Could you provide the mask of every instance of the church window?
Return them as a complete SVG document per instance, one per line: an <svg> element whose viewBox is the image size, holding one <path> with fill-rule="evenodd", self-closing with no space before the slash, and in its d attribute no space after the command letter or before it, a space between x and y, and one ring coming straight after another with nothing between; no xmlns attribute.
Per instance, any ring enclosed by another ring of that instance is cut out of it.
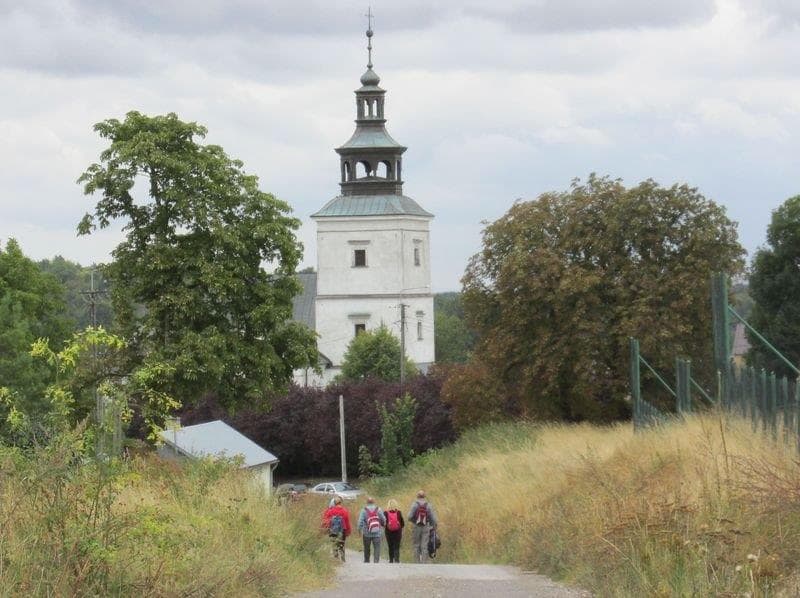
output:
<svg viewBox="0 0 800 598"><path fill-rule="evenodd" d="M364 323L356 323L354 326L354 336L356 336L361 333L366 331L366 324Z"/></svg>
<svg viewBox="0 0 800 598"><path fill-rule="evenodd" d="M367 267L366 256L366 249L355 249L353 256L354 257L353 262L354 267Z"/></svg>
<svg viewBox="0 0 800 598"><path fill-rule="evenodd" d="M415 266L419 266L421 265L420 252L420 248L418 247L414 247L414 264Z"/></svg>
<svg viewBox="0 0 800 598"><path fill-rule="evenodd" d="M423 340L423 325L422 321L418 321L417 324L417 339L419 340Z"/></svg>

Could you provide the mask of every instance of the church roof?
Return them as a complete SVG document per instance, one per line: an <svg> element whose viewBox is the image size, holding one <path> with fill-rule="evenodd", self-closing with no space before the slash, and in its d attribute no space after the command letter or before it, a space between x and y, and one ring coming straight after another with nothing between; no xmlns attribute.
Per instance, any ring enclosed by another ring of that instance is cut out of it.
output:
<svg viewBox="0 0 800 598"><path fill-rule="evenodd" d="M376 128L357 127L350 139L341 146L338 150L347 149L379 148L396 149L407 149L389 135L387 131L382 127Z"/></svg>
<svg viewBox="0 0 800 598"><path fill-rule="evenodd" d="M408 215L432 218L434 216L422 208L412 198L401 195L350 195L346 196L336 196L311 217L364 216L381 216Z"/></svg>
<svg viewBox="0 0 800 598"><path fill-rule="evenodd" d="M315 330L315 300L317 292L317 272L300 272L297 276L302 286L301 292L293 298L293 309L292 320L305 324L310 330Z"/></svg>

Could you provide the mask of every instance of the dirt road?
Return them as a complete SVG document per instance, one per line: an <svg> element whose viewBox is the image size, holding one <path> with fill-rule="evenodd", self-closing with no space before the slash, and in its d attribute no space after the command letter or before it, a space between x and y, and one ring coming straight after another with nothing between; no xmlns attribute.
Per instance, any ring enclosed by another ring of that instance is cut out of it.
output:
<svg viewBox="0 0 800 598"><path fill-rule="evenodd" d="M512 567L484 565L416 564L363 563L361 553L348 551L348 561L339 568L335 588L301 595L306 598L381 598L411 596L424 596L428 598L458 597L463 598L528 598L586 598L590 594L560 585L543 576L526 573Z"/></svg>

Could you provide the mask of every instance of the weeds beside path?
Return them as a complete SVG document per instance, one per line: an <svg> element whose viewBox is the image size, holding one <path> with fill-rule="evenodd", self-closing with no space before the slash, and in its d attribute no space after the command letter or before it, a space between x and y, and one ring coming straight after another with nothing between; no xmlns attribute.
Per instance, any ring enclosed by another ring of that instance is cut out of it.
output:
<svg viewBox="0 0 800 598"><path fill-rule="evenodd" d="M543 576L524 573L514 567L489 565L428 564L424 565L407 563L393 564L383 562L376 564L363 562L361 552L348 551L348 561L339 568L336 588L300 595L306 598L361 598L407 596L482 598L487 596L553 598L583 598L590 594L560 585Z"/></svg>

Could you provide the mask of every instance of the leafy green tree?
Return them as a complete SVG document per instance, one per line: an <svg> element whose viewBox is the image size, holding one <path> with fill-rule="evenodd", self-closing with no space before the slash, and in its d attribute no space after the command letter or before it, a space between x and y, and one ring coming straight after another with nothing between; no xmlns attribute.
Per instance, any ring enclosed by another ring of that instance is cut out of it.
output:
<svg viewBox="0 0 800 598"><path fill-rule="evenodd" d="M627 416L628 337L637 337L647 360L663 372L672 372L675 356L691 357L694 371L711 379L711 311L709 307L709 277L713 271L739 272L744 251L737 241L736 225L726 217L724 209L684 184L665 188L649 179L629 189L618 180L591 175L585 183L574 181L569 191L543 194L535 200L515 203L503 217L484 228L482 251L471 259L463 279L463 300L468 323L481 337L472 358L492 380L472 386L504 388L502 410L532 417L606 421ZM454 396L448 389L458 385L448 382L444 392L456 406L471 397Z"/></svg>
<svg viewBox="0 0 800 598"><path fill-rule="evenodd" d="M414 456L412 445L412 438L414 430L414 420L417 408L416 402L408 392L403 397L396 399L391 410L384 405L378 405L378 409L381 419L381 472L385 475L391 475L401 467L408 464Z"/></svg>
<svg viewBox="0 0 800 598"><path fill-rule="evenodd" d="M106 292L96 295L96 325L108 329L112 327L113 311L110 298L107 292L107 282L103 279L101 267L93 266L84 267L80 264L66 259L59 255L51 259L42 260L38 262L39 267L56 278L65 288L66 293L67 311L69 318L75 322L77 329L81 330L93 325L91 317L88 299L83 293L92 289L92 278L94 278L94 289Z"/></svg>
<svg viewBox="0 0 800 598"><path fill-rule="evenodd" d="M466 325L460 293L438 293L434 298L435 340L435 353L437 363L463 363L467 361L471 350L475 342L475 336Z"/></svg>
<svg viewBox="0 0 800 598"><path fill-rule="evenodd" d="M750 278L750 293L754 301L750 323L794 364L800 364L800 195L787 199L773 214L767 232L767 246L758 250L753 259ZM757 339L751 336L749 340L752 347L748 357L754 364L784 375L795 377L794 373L774 355Z"/></svg>
<svg viewBox="0 0 800 598"><path fill-rule="evenodd" d="M33 261L26 257L15 240L11 239L6 242L4 249L0 244L0 384L33 414L46 408L43 396L45 388L52 380L52 374L43 364L37 363L30 353L31 345L39 338L48 338L56 345L62 343L70 333L72 324L66 316L63 288L54 277L42 272Z"/></svg>
<svg viewBox="0 0 800 598"><path fill-rule="evenodd" d="M384 324L376 329L364 331L356 335L350 343L345 353L341 371L338 377L341 380L360 380L373 377L389 381L397 381L400 377L400 361L401 349L399 341ZM416 374L416 367L410 359L405 357L405 372L408 377Z"/></svg>
<svg viewBox="0 0 800 598"><path fill-rule="evenodd" d="M244 173L242 162L229 158L220 146L199 144L207 129L195 123L180 121L175 114L152 117L130 111L123 122L112 118L95 125L95 130L111 144L100 154L100 163L92 164L80 178L86 195L101 194L93 214L87 214L77 228L83 235L121 220L126 237L113 253L113 262L103 270L109 282L118 330L127 341L130 371L169 363L170 370L161 370L156 392L163 392L185 404L198 400L212 390L229 406L244 403L289 383L293 369L316 363L314 332L291 320L292 298L301 289L294 272L302 253L295 234L300 222L289 215L289 205L258 189L258 178Z"/></svg>

